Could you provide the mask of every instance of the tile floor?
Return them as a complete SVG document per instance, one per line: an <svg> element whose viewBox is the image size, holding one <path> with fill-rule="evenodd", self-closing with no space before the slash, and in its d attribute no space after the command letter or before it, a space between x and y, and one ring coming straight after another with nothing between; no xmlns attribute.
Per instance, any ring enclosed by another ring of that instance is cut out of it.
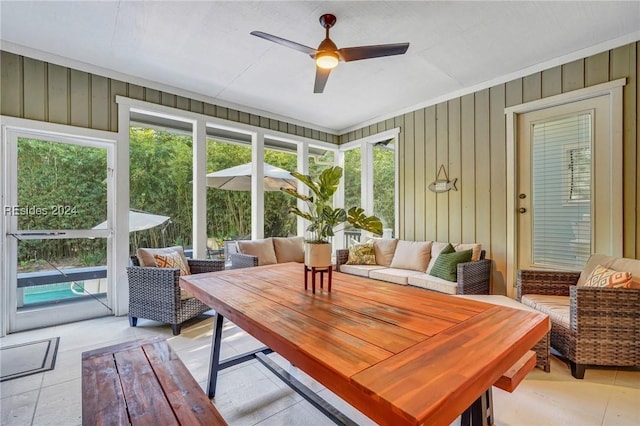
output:
<svg viewBox="0 0 640 426"><path fill-rule="evenodd" d="M139 338L164 335L201 386L205 388L212 331L212 317L193 322L184 328L180 336L172 337L170 327L140 318L137 328L130 328L126 317L108 317L100 319L13 334L0 339L0 347L51 337L60 336L60 343L55 370L0 383L0 424L4 426L15 425L81 425L81 352L88 350ZM554 357L550 374L536 368L512 395L494 387L494 411L496 425L569 425L573 426L604 425L640 425L640 370L602 369L588 369L584 380L579 381L572 378L566 365ZM255 360L223 371L219 377L217 394L214 403L230 425L274 425L319 426L333 424ZM368 425L373 423L322 386L305 375L276 354L269 355L296 377L359 424ZM222 357L236 355L261 346L259 342L228 321L224 327Z"/></svg>

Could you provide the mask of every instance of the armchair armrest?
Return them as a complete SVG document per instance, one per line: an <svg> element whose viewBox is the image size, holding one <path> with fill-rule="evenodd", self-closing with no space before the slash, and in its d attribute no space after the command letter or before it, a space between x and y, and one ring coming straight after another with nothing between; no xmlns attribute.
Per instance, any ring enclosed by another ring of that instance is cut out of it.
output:
<svg viewBox="0 0 640 426"><path fill-rule="evenodd" d="M483 259L477 261L461 263L457 265L457 294L489 294L490 290L490 283L491 259Z"/></svg>
<svg viewBox="0 0 640 426"><path fill-rule="evenodd" d="M636 366L640 364L640 334L637 329L640 321L640 289L624 289L570 286L570 329L576 340L575 345L580 364L599 363L603 362L609 365L613 359L616 365Z"/></svg>
<svg viewBox="0 0 640 426"><path fill-rule="evenodd" d="M231 269L237 269L242 268L253 267L258 266L258 256L237 253L230 254L231 265Z"/></svg>
<svg viewBox="0 0 640 426"><path fill-rule="evenodd" d="M187 259L191 273L194 274L210 272L220 271L225 269L225 264L224 260L220 259L209 260L205 259Z"/></svg>
<svg viewBox="0 0 640 426"><path fill-rule="evenodd" d="M339 249L337 250L336 251L336 271L339 272L340 270L340 265L345 264L347 263L349 250L347 249Z"/></svg>
<svg viewBox="0 0 640 426"><path fill-rule="evenodd" d="M132 301L155 301L160 300L168 305L175 306L180 299L180 291L179 282L180 270L176 268L164 268L150 267L132 266L127 268L129 290L130 306Z"/></svg>
<svg viewBox="0 0 640 426"><path fill-rule="evenodd" d="M636 334L636 339L640 339L640 334L635 331L640 320L640 289L614 288L586 287L570 286L570 322L572 330L579 331L581 339L585 332L589 333L594 339L598 337L611 339L613 334L625 333L631 335Z"/></svg>
<svg viewBox="0 0 640 426"><path fill-rule="evenodd" d="M527 294L550 295L569 296L569 290L570 286L575 286L581 273L579 272L553 271L542 270L518 270L517 281L517 301L521 300L522 295Z"/></svg>

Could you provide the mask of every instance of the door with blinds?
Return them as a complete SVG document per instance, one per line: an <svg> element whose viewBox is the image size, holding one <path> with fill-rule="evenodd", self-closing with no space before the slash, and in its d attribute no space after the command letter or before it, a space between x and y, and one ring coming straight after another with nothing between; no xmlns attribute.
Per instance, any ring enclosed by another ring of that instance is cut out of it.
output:
<svg viewBox="0 0 640 426"><path fill-rule="evenodd" d="M607 235L613 215L611 209L610 192L623 189L612 188L611 173L611 145L608 97L601 96L589 99L518 115L518 166L517 170L518 248L518 267L525 269L537 268L544 269L581 270L591 253L610 253L611 236Z"/></svg>

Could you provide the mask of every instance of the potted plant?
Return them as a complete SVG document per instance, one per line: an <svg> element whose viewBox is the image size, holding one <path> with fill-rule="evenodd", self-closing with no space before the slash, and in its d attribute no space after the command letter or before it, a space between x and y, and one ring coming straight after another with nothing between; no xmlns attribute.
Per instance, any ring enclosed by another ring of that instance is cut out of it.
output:
<svg viewBox="0 0 640 426"><path fill-rule="evenodd" d="M327 267L331 265L331 250L330 237L334 236L335 227L341 224L347 223L358 229L364 230L377 235L382 235L382 222L375 216L366 216L362 207L353 207L348 210L333 207L333 197L338 187L343 171L341 167L336 166L324 170L316 182L311 176L302 174L298 172L291 172L292 176L299 180L309 188L310 192L308 196L300 193L290 188L281 188L281 191L305 202L307 206L307 211L303 211L296 207L291 208L290 212L309 221L305 249L305 265L312 267Z"/></svg>

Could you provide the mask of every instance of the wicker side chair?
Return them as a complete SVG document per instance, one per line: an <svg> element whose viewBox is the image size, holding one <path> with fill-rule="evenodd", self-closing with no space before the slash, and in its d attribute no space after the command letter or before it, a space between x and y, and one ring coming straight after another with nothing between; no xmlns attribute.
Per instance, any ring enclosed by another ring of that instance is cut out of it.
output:
<svg viewBox="0 0 640 426"><path fill-rule="evenodd" d="M179 285L179 269L151 267L141 267L137 256L132 256L131 261L133 265L127 268L129 288L129 322L132 327L136 327L138 318L143 318L171 324L173 335L179 335L184 322L201 314L212 308L193 297L183 295ZM187 259L192 274L225 270L224 260L203 260Z"/></svg>
<svg viewBox="0 0 640 426"><path fill-rule="evenodd" d="M519 270L517 278L517 299L521 302L523 295L539 295L564 296L569 299L569 326L551 316L551 346L568 360L572 375L578 379L584 378L586 367L591 365L606 366L640 366L640 289L626 289L576 286L581 272L570 272L531 270Z"/></svg>

